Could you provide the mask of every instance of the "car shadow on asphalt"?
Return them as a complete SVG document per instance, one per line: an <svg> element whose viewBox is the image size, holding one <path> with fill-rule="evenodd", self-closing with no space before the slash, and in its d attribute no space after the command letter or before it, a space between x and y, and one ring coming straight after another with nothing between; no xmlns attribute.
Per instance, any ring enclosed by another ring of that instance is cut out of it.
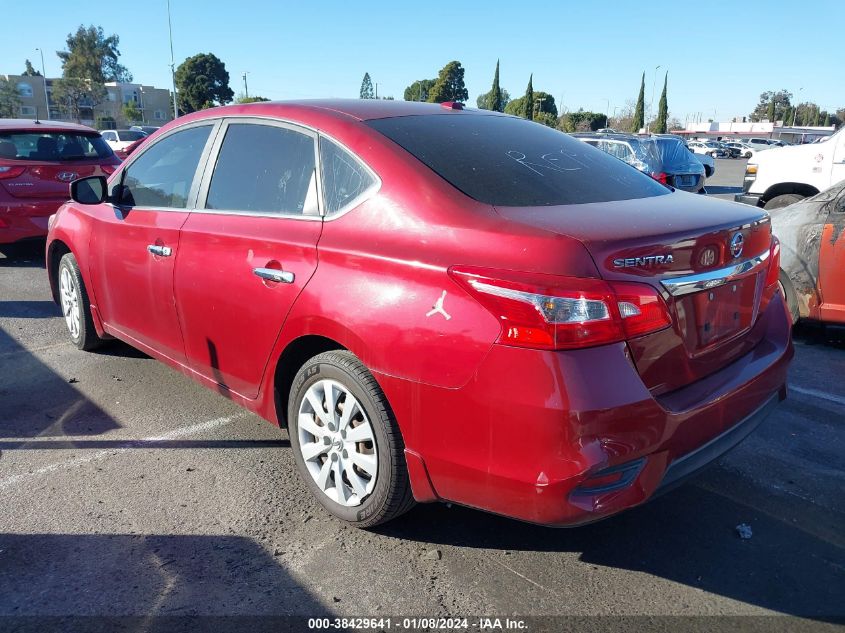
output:
<svg viewBox="0 0 845 633"><path fill-rule="evenodd" d="M41 319L58 317L62 315L61 310L55 302L51 301L0 301L0 318L10 318Z"/></svg>
<svg viewBox="0 0 845 633"><path fill-rule="evenodd" d="M7 245L4 248L6 255L0 254L0 268L45 268L45 240L35 241L22 244Z"/></svg>
<svg viewBox="0 0 845 633"><path fill-rule="evenodd" d="M0 327L0 438L32 438L42 436L98 435L120 428L119 423L73 386L73 379L66 379L56 373Z"/></svg>
<svg viewBox="0 0 845 633"><path fill-rule="evenodd" d="M278 558L251 538L231 535L80 534L0 534L0 627L4 630L91 630L114 631L210 630L219 633L231 631L272 631L308 630L307 621L299 621L299 627L279 616L336 617L334 613L309 592L284 567ZM43 616L66 616L62 622Z"/></svg>
<svg viewBox="0 0 845 633"><path fill-rule="evenodd" d="M554 529L528 524L461 507L438 504L421 505L402 517L375 530L385 536L425 543L494 550L493 556L511 552L575 552L584 564L644 573L776 612L823 620L845 616L842 600L845 538L841 532L842 516L834 516L799 498L775 497L754 483L742 481L733 473L716 466L680 488L649 503L600 522L576 528ZM533 581L566 595L565 579L554 573L555 559L549 560L549 574ZM752 527L752 538L740 539L736 526L745 523ZM543 564L521 571L529 575ZM511 565L519 565L516 557L507 557Z"/></svg>

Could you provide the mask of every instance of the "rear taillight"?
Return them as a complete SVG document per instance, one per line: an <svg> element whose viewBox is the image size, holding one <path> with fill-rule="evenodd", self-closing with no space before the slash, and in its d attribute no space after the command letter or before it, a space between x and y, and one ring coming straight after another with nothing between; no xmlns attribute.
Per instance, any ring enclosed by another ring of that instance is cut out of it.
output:
<svg viewBox="0 0 845 633"><path fill-rule="evenodd" d="M109 175L113 174L116 169L116 166L110 165L101 165L101 168L103 172L107 175Z"/></svg>
<svg viewBox="0 0 845 633"><path fill-rule="evenodd" d="M665 185L668 184L668 175L663 172L654 172L650 174L652 178Z"/></svg>
<svg viewBox="0 0 845 633"><path fill-rule="evenodd" d="M613 284L600 280L471 268L457 267L449 270L451 276L500 321L501 329L498 343L539 349L571 349L595 346L624 340L665 328L672 323L664 301L652 287L644 284L626 283Z"/></svg>
<svg viewBox="0 0 845 633"><path fill-rule="evenodd" d="M16 178L23 174L26 168L22 166L0 166L0 180Z"/></svg>

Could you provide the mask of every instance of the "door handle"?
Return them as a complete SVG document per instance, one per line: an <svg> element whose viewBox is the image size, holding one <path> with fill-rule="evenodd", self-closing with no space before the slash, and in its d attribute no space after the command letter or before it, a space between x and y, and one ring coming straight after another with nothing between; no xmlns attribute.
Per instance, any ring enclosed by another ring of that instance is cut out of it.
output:
<svg viewBox="0 0 845 633"><path fill-rule="evenodd" d="M254 274L263 279L270 281L282 283L293 283L295 276L293 272L267 268L256 268L252 270Z"/></svg>
<svg viewBox="0 0 845 633"><path fill-rule="evenodd" d="M168 257L172 255L172 250L170 247L155 245L148 245L147 249L151 254L160 256L164 257Z"/></svg>

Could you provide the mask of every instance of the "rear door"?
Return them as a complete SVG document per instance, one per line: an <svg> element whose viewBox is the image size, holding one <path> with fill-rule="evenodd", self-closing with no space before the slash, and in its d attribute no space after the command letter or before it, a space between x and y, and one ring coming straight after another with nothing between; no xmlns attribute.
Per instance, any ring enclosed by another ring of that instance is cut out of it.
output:
<svg viewBox="0 0 845 633"><path fill-rule="evenodd" d="M822 302L820 309L820 315L823 321L838 323L845 323L845 187L842 187L838 197L830 203L830 212L823 228L820 245L819 260L819 275L818 284Z"/></svg>
<svg viewBox="0 0 845 633"><path fill-rule="evenodd" d="M185 363L185 353L174 300L173 281L175 262L179 253L179 233L193 205L199 185L198 167L208 155L215 126L215 121L204 121L180 128L162 137L136 156L123 170L118 181L112 185L120 203L115 205L100 205L94 208L97 218L90 245L93 281L97 306L105 323L120 335L150 348L179 363Z"/></svg>
<svg viewBox="0 0 845 633"><path fill-rule="evenodd" d="M202 182L197 207L182 228L179 257L176 266L175 289L188 361L193 369L226 389L250 398L256 397L270 353L293 303L317 267L317 244L322 228L318 199L317 138L313 132L293 125L265 120L228 118L220 132Z"/></svg>

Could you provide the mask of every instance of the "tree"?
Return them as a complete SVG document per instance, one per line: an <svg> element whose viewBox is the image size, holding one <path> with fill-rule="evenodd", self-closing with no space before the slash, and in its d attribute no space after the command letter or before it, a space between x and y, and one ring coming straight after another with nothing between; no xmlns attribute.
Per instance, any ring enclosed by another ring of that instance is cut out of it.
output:
<svg viewBox="0 0 845 633"><path fill-rule="evenodd" d="M476 98L477 109L488 109L488 104L490 92L481 94ZM511 101L509 92L505 89L501 89L501 100L502 108L501 112L505 112L507 106Z"/></svg>
<svg viewBox="0 0 845 633"><path fill-rule="evenodd" d="M500 71L500 63L498 59L497 62L493 82L491 89L487 94L487 103L485 109L498 112L503 112L505 104L503 103L502 94L499 77Z"/></svg>
<svg viewBox="0 0 845 633"><path fill-rule="evenodd" d="M242 94L235 100L235 103L240 104L244 104L260 102L267 102L271 100L261 96L251 96L247 97Z"/></svg>
<svg viewBox="0 0 845 633"><path fill-rule="evenodd" d="M761 94L759 101L753 112L749 116L752 122L759 122L766 118L772 121L783 120L787 107L791 106L792 93L784 89L776 92L772 91L768 91ZM774 103L774 113L770 116L771 103Z"/></svg>
<svg viewBox="0 0 845 633"><path fill-rule="evenodd" d="M634 113L630 131L635 133L644 127L644 107L645 85L644 81L645 73L642 74L641 86Z"/></svg>
<svg viewBox="0 0 845 633"><path fill-rule="evenodd" d="M372 82L369 73L365 72L362 82L360 90L360 99L374 99L374 91Z"/></svg>
<svg viewBox="0 0 845 633"><path fill-rule="evenodd" d="M120 38L116 35L105 36L103 29L92 25L87 28L81 25L75 34L68 34L66 42L67 46L67 51L56 51L62 62L63 76L85 79L101 84L107 82L132 82L132 74L123 66L118 61L120 54L118 47Z"/></svg>
<svg viewBox="0 0 845 633"><path fill-rule="evenodd" d="M232 101L234 94L229 85L229 74L225 68L225 64L212 53L201 53L187 59L176 69L175 78L179 107L185 114L213 106L217 104L223 105Z"/></svg>
<svg viewBox="0 0 845 633"><path fill-rule="evenodd" d="M89 79L74 77L64 77L53 82L52 96L53 100L66 115L77 122L81 121L83 108L91 108L93 117L93 107L106 99L107 93L104 86Z"/></svg>
<svg viewBox="0 0 845 633"><path fill-rule="evenodd" d="M123 105L122 111L124 118L131 123L136 123L142 120L142 113L135 101L130 101Z"/></svg>
<svg viewBox="0 0 845 633"><path fill-rule="evenodd" d="M594 131L604 126L606 119L606 115L602 113L591 112L580 109L578 111L565 113L558 121L558 127L565 132L583 132Z"/></svg>
<svg viewBox="0 0 845 633"><path fill-rule="evenodd" d="M417 80L405 89L403 97L405 101L412 101L423 102L427 101L431 89L434 85L436 81L435 79L425 79L421 80Z"/></svg>
<svg viewBox="0 0 845 633"><path fill-rule="evenodd" d="M820 126L821 122L821 112L819 108L816 108L815 113L814 122L813 120L813 125L817 127Z"/></svg>
<svg viewBox="0 0 845 633"><path fill-rule="evenodd" d="M554 98L551 94L541 91L533 91L533 114L531 119L535 121L548 124L550 119L545 115L550 115L556 121L551 127L557 127L558 110ZM523 96L509 101L505 108L505 113L522 117L525 110L525 97Z"/></svg>
<svg viewBox="0 0 845 633"><path fill-rule="evenodd" d="M831 121L830 114L826 112L823 124L824 127L828 127L831 125Z"/></svg>
<svg viewBox="0 0 845 633"><path fill-rule="evenodd" d="M464 79L464 69L459 61L451 61L441 69L436 80L429 93L427 101L432 103L455 102L465 102L468 98L468 92L465 86Z"/></svg>
<svg viewBox="0 0 845 633"><path fill-rule="evenodd" d="M664 79L664 85L658 106L658 112L654 127L654 133L663 134L667 132L668 114L667 88L668 84L668 72L666 72Z"/></svg>
<svg viewBox="0 0 845 633"><path fill-rule="evenodd" d="M29 59L25 59L25 69L22 75L25 76L35 77L36 76L42 76L40 72L35 69Z"/></svg>
<svg viewBox="0 0 845 633"><path fill-rule="evenodd" d="M529 76L529 80L523 100L521 116L530 120L533 120L534 114L534 103L533 80L533 73Z"/></svg>
<svg viewBox="0 0 845 633"><path fill-rule="evenodd" d="M776 105L774 100L770 100L767 115L768 121L773 122L775 121L776 111Z"/></svg>
<svg viewBox="0 0 845 633"><path fill-rule="evenodd" d="M13 81L0 77L0 118L16 118L20 116L20 111L21 99L16 86Z"/></svg>
<svg viewBox="0 0 845 633"><path fill-rule="evenodd" d="M794 121L794 112L793 107L787 106L784 113L783 118L783 126L792 126Z"/></svg>

